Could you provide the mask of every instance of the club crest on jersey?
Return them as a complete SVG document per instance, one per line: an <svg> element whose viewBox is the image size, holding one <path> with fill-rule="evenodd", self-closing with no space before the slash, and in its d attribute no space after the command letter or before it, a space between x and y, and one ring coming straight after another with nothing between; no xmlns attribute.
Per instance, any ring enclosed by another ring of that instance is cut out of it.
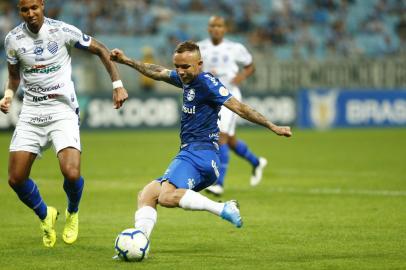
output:
<svg viewBox="0 0 406 270"><path fill-rule="evenodd" d="M34 54L38 56L43 54L44 49L40 46L36 47L34 50Z"/></svg>
<svg viewBox="0 0 406 270"><path fill-rule="evenodd" d="M195 97L195 91L194 89L190 89L187 94L186 99L189 101L193 101Z"/></svg>
<svg viewBox="0 0 406 270"><path fill-rule="evenodd" d="M56 53L58 50L58 46L57 42L53 41L50 41L47 45L47 47L48 51L52 54L56 54Z"/></svg>

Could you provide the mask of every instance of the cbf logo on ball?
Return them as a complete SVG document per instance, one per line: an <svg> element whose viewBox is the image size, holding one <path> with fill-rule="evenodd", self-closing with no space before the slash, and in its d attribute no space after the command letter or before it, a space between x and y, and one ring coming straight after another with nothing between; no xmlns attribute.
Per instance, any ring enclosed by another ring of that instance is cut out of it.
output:
<svg viewBox="0 0 406 270"><path fill-rule="evenodd" d="M186 97L187 100L189 101L193 101L195 97L195 91L194 89L190 89Z"/></svg>

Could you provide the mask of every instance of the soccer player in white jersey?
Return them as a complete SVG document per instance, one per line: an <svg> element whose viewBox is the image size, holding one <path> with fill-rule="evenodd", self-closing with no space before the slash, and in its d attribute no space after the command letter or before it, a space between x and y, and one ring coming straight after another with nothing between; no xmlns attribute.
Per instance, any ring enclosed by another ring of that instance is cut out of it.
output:
<svg viewBox="0 0 406 270"><path fill-rule="evenodd" d="M8 80L3 98L0 101L0 108L3 113L8 113L14 94L20 85L24 91L24 99L21 113L12 138L10 146L8 183L17 194L20 200L35 212L41 220L41 227L43 234L43 244L47 247L53 247L56 241L55 223L58 213L56 209L45 204L34 181L29 178L31 168L36 157L41 155L42 151L52 144L55 150L64 179L63 187L67 195L68 206L65 212L66 221L62 237L65 243L71 244L76 241L78 234L78 208L82 193L84 182L80 172L81 147L79 129L79 112L78 103L71 77L71 48L76 47L98 56L104 65L113 82L113 96L114 108L119 109L128 97L127 92L120 80L117 68L109 58L109 50L98 41L84 34L77 28L63 22L50 19L44 16L44 0L20 0L18 4L19 12L23 22L6 35L5 43L8 65Z"/></svg>
<svg viewBox="0 0 406 270"><path fill-rule="evenodd" d="M210 38L198 42L201 51L203 62L203 70L214 74L230 91L233 96L240 101L242 98L239 86L243 81L254 73L255 69L252 56L245 47L241 43L233 42L224 38L226 31L225 18L217 16L213 16L209 19L208 30ZM267 164L267 160L262 157L258 157L253 153L249 149L244 141L237 139L235 134L237 118L237 115L227 108L223 106L220 112L220 120L219 124L220 130L220 137L219 141L220 147L220 176L216 184L207 188L206 191L210 192L216 195L221 195L224 191L224 181L228 166L229 160L229 148L231 148L235 153L249 162L253 168L250 184L254 186L258 185L262 178L263 169ZM239 65L244 66L240 72Z"/></svg>

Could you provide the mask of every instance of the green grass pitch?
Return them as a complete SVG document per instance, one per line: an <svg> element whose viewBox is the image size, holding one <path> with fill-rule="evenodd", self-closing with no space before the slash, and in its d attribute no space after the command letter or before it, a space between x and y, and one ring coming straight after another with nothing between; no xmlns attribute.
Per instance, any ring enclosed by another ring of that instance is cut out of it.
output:
<svg viewBox="0 0 406 270"><path fill-rule="evenodd" d="M244 221L243 229L236 229L231 225L210 213L158 208L158 222L152 235L150 257L142 263L129 263L113 261L115 236L122 230L133 226L137 192L153 178L162 175L178 148L178 134L177 130L146 132L82 132L82 172L86 182L80 210L80 232L78 241L72 246L64 244L61 237L64 219L62 214L56 224L58 236L56 246L50 250L43 247L38 220L31 210L21 203L7 184L7 164L10 133L0 133L0 269L76 269L262 269L406 269L406 129L388 129L340 130L320 132L310 131L296 131L293 138L280 138L263 129L240 129L239 134L255 152L268 158L269 164L265 172L263 182L255 188L249 186L250 166L233 154L223 200L235 198L239 200ZM53 149L49 149L34 165L31 176L37 182L44 200L63 213L66 206L66 199L62 187L62 179Z"/></svg>

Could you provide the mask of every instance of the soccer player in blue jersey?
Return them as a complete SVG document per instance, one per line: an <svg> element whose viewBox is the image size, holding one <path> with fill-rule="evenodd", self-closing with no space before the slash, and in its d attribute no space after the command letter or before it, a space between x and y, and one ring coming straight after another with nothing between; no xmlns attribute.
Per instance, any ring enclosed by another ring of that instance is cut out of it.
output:
<svg viewBox="0 0 406 270"><path fill-rule="evenodd" d="M115 49L110 53L111 60L130 66L144 75L153 79L167 82L183 89L183 100L180 137L181 141L180 151L171 163L162 177L147 184L139 194L138 201L138 209L135 214L135 228L141 229L149 237L156 222L157 216L156 208L158 204L164 207L178 207L188 210L201 210L208 211L232 223L238 228L242 226L242 221L237 201L233 200L222 203L213 201L197 192L215 183L219 175L218 165L219 161L219 148L217 143L219 138L218 117L221 106L223 105L247 120L262 125L277 134L288 137L292 135L290 127L279 127L269 121L263 116L248 106L235 99L219 80L209 73L202 72L202 62L199 48L197 44L189 40L178 45L173 56L174 70L170 70L158 65L144 63L128 57L119 49Z"/></svg>

